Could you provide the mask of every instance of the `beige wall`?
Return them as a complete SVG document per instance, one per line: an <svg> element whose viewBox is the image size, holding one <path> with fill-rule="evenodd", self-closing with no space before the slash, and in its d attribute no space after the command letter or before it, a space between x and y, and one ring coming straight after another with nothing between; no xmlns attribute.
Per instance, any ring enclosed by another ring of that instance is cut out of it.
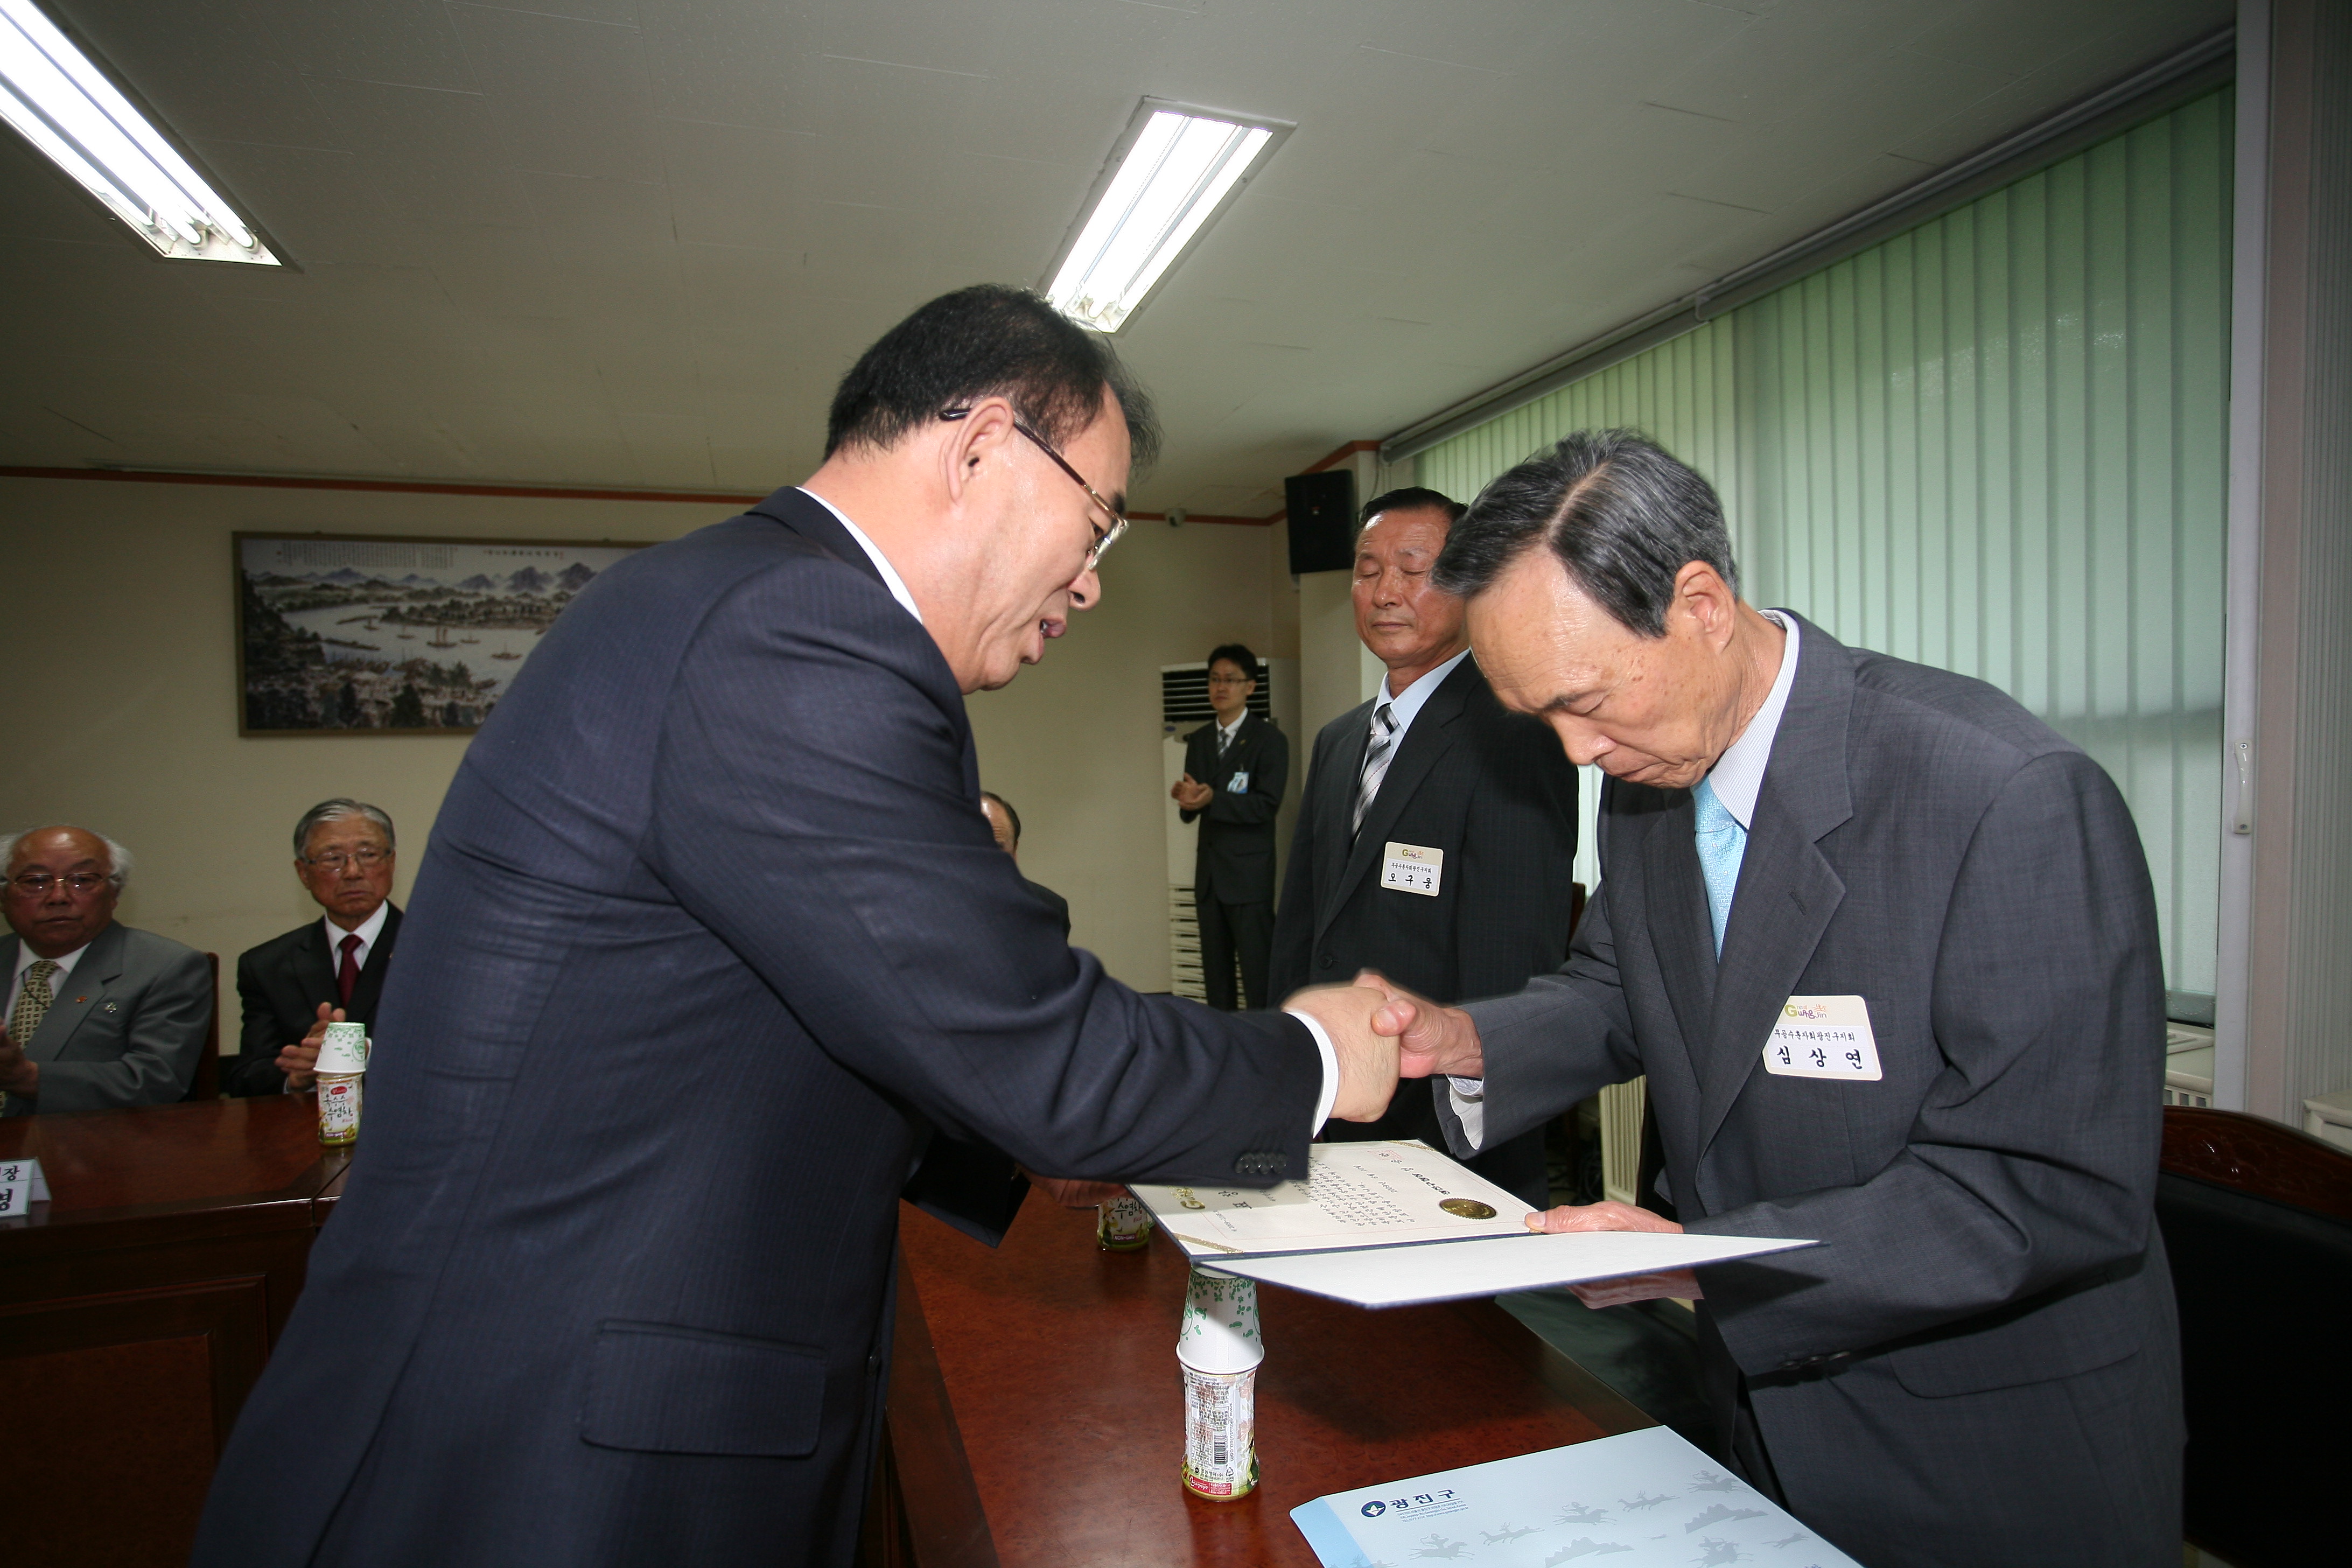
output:
<svg viewBox="0 0 2352 1568"><path fill-rule="evenodd" d="M237 737L230 533L241 530L593 540L664 540L729 514L727 505L520 500L0 479L0 557L11 565L7 608L0 616L0 658L12 675L0 697L0 827L65 819L86 824L127 844L140 859L121 918L221 955L226 972L237 952L317 914L289 869L291 824L313 802L340 794L373 801L395 816L404 857L394 897L402 899L466 742L460 737ZM1276 649L1269 529L1141 524L1110 560L1105 607L1081 617L1044 665L971 705L985 779L1019 805L1031 836L1024 868L1071 899L1077 942L1099 952L1115 974L1147 990L1167 985L1157 670L1230 637ZM235 1049L234 994L224 999L224 1045Z"/></svg>
<svg viewBox="0 0 2352 1568"><path fill-rule="evenodd" d="M1011 800L1024 819L1024 874L1060 892L1072 905L1073 942L1097 953L1113 974L1141 990L1160 991L1170 986L1164 795L1174 780L1163 776L1159 671L1162 666L1201 660L1218 643L1238 640L1266 657L1291 657L1297 635L1295 613L1276 625L1276 585L1288 594L1284 539L1277 529L1139 521L1106 563L1104 601L1079 617L1045 661L1001 691L977 694L970 702L984 785Z"/></svg>

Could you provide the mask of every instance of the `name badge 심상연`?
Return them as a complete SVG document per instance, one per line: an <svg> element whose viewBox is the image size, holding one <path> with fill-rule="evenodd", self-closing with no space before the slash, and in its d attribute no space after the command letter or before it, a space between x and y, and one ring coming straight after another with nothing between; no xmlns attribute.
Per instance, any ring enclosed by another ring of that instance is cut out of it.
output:
<svg viewBox="0 0 2352 1568"><path fill-rule="evenodd" d="M1440 849L1390 841L1385 844L1383 868L1381 884L1383 888L1434 897L1440 893L1444 852Z"/></svg>
<svg viewBox="0 0 2352 1568"><path fill-rule="evenodd" d="M1859 995L1790 996L1777 1017L1762 1054L1766 1070L1773 1075L1860 1081L1880 1081L1883 1074L1864 999Z"/></svg>

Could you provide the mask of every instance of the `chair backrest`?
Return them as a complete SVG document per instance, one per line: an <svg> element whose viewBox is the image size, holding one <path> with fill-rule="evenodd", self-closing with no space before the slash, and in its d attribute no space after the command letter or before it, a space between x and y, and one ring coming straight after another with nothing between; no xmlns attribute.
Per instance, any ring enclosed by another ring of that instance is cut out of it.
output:
<svg viewBox="0 0 2352 1568"><path fill-rule="evenodd" d="M2179 1308L2188 1447L2185 1478L2185 1532L2192 1542L2241 1568L2333 1560L2343 1546L2340 1527L2326 1509L2288 1501L2333 1496L2342 1480L2341 1414L2352 1398L2352 1373L2342 1352L2341 1303L2352 1295L2352 1154L2263 1118L2211 1109L2168 1108L2157 1205Z"/></svg>
<svg viewBox="0 0 2352 1568"><path fill-rule="evenodd" d="M217 1100L220 1096L219 1073L220 1040L219 1017L220 988L220 964L217 953L206 952L211 975L210 1004L205 1041L189 1088L183 1097L184 1102Z"/></svg>

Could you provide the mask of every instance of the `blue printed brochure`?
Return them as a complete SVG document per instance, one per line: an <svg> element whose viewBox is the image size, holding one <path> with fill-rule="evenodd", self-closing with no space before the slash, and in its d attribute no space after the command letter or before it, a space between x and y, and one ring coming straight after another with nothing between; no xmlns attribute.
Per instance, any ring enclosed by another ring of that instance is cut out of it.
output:
<svg viewBox="0 0 2352 1568"><path fill-rule="evenodd" d="M1667 1428L1662 1426L1316 1499L1293 1510L1292 1517L1326 1568L1415 1568L1433 1561L1482 1564L1486 1568L1559 1568L1605 1561L1609 1568L1707 1568L1752 1564L1764 1568L1859 1568L1858 1564Z"/></svg>

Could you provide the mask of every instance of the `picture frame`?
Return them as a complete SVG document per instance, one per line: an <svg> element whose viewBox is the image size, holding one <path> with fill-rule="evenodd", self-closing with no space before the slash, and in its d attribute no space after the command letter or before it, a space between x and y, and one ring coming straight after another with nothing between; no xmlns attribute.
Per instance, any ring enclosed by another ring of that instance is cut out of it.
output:
<svg viewBox="0 0 2352 1568"><path fill-rule="evenodd" d="M231 535L235 583L238 733L242 737L469 735L488 717L541 638L572 598L604 570L653 542L239 531Z"/></svg>

